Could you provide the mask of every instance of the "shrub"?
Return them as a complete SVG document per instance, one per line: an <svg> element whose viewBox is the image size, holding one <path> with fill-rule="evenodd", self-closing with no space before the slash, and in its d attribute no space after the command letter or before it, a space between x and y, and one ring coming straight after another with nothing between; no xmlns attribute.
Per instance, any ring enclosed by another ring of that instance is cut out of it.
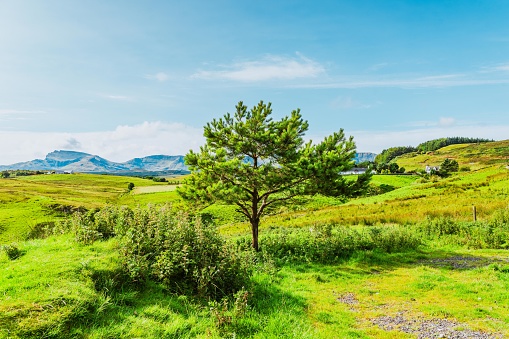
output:
<svg viewBox="0 0 509 339"><path fill-rule="evenodd" d="M355 251L370 250L376 250L390 253L404 250L417 248L420 244L418 237L408 230L398 226L370 227L364 227L358 230L337 225L324 225L306 229L289 229L285 228L272 230L262 235L260 242L262 255L271 257L280 262L291 261L297 261L327 263L332 263L350 257ZM237 241L241 244L248 243L249 238L242 238Z"/></svg>
<svg viewBox="0 0 509 339"><path fill-rule="evenodd" d="M67 220L55 227L56 233L72 232L79 243L86 244L118 235L123 269L133 282L141 284L150 279L161 282L171 291L214 298L230 295L247 285L251 276L254 253L250 250L242 251L224 240L213 226L203 222L201 216L193 217L174 209L169 205L158 207L139 208L134 210L124 207L108 206L100 210L92 210L85 213L77 213Z"/></svg>
<svg viewBox="0 0 509 339"><path fill-rule="evenodd" d="M0 247L0 249L4 251L9 259L10 260L14 260L20 257L23 253L15 244L11 244L9 245L4 245Z"/></svg>
<svg viewBox="0 0 509 339"><path fill-rule="evenodd" d="M455 244L467 246L471 248L480 248L503 249L509 248L509 209L496 211L490 221L468 222L458 222L449 217L428 218L417 226L417 229L427 238Z"/></svg>
<svg viewBox="0 0 509 339"><path fill-rule="evenodd" d="M125 232L125 228L130 227L132 216L132 211L126 207L107 206L101 209L95 209L85 212L77 212L73 214L68 218L55 225L53 232L57 234L62 233L72 233L75 237L76 241L83 244L90 244L97 240L103 239L107 239L115 235L119 232Z"/></svg>
<svg viewBox="0 0 509 339"><path fill-rule="evenodd" d="M120 245L125 268L133 280L142 282L150 278L163 283L168 289L177 292L215 298L231 294L239 290L247 284L252 272L253 254L249 251L240 251L235 247L225 242L214 227L202 223L200 218L192 218L183 213L172 211L171 206L165 206L160 208L136 209L134 213L132 225L120 237Z"/></svg>

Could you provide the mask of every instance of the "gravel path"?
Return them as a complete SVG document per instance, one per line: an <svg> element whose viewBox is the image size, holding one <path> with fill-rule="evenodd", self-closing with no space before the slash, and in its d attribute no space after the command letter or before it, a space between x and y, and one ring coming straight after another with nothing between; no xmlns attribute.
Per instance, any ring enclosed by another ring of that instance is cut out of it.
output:
<svg viewBox="0 0 509 339"><path fill-rule="evenodd" d="M438 338L461 339L489 339L502 338L491 333L470 330L463 324L445 319L411 319L405 318L402 314L398 314L396 317L388 316L384 316L372 319L372 323L387 331L395 330L416 335L418 339L433 339Z"/></svg>

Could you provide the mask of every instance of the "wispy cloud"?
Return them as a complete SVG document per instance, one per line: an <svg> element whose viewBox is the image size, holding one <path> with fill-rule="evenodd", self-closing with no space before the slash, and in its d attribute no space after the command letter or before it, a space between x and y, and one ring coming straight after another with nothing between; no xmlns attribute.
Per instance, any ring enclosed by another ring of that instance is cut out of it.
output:
<svg viewBox="0 0 509 339"><path fill-rule="evenodd" d="M381 63L379 63L371 66L366 70L369 72L375 72L384 68L385 68L390 65L389 63L385 62Z"/></svg>
<svg viewBox="0 0 509 339"><path fill-rule="evenodd" d="M497 66L494 67L495 70L502 71L509 71L509 63L504 63L506 64L501 64Z"/></svg>
<svg viewBox="0 0 509 339"><path fill-rule="evenodd" d="M143 76L147 79L152 80L156 80L160 82L164 82L168 80L169 78L168 74L167 74L163 72L159 72L155 74L150 74Z"/></svg>
<svg viewBox="0 0 509 339"><path fill-rule="evenodd" d="M354 99L352 97L346 96L348 97L344 97L340 96L342 97L338 97L331 101L330 106L335 109L345 110L354 109L367 109L379 104L381 103L377 102L376 104L367 104Z"/></svg>
<svg viewBox="0 0 509 339"><path fill-rule="evenodd" d="M44 114L48 112L41 110L27 110L5 109L0 109L0 121L6 121L25 120L29 120L31 115Z"/></svg>
<svg viewBox="0 0 509 339"><path fill-rule="evenodd" d="M456 124L456 120L454 118L448 117L441 117L439 120L438 125L442 127L450 127L455 125Z"/></svg>
<svg viewBox="0 0 509 339"><path fill-rule="evenodd" d="M458 122L455 118L451 117L440 117L439 119L434 121L426 120L415 121L403 124L402 126L406 127L417 128L443 127L451 127L459 124L458 123ZM463 122L462 125L468 125L468 123Z"/></svg>
<svg viewBox="0 0 509 339"><path fill-rule="evenodd" d="M129 96L121 95L117 95L105 94L100 96L106 99L117 101L134 101L134 98Z"/></svg>
<svg viewBox="0 0 509 339"><path fill-rule="evenodd" d="M47 112L43 110L24 110L6 109L0 109L0 115L11 115L30 114L43 114Z"/></svg>
<svg viewBox="0 0 509 339"><path fill-rule="evenodd" d="M221 70L201 70L192 75L192 78L201 79L222 79L245 82L252 82L272 80L288 80L300 78L314 78L325 72L325 68L320 64L306 57L301 54L297 54L297 57L293 58L269 55L260 60L252 61L238 62L231 65L223 66Z"/></svg>
<svg viewBox="0 0 509 339"><path fill-rule="evenodd" d="M459 76L445 75L438 76L410 77L377 78L346 77L338 81L333 81L327 82L289 85L289 87L298 88L314 88L318 89L331 88L345 89L368 88L384 87L403 88L440 88L466 86L491 85L496 84L509 84L509 78L486 78L466 77L460 78Z"/></svg>

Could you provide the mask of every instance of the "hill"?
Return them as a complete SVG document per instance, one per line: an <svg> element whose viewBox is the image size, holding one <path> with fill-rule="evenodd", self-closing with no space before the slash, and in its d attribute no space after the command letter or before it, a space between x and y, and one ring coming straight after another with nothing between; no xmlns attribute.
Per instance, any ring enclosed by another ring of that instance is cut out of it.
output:
<svg viewBox="0 0 509 339"><path fill-rule="evenodd" d="M393 160L401 167L405 167L407 171L411 171L423 169L426 165L433 166L438 166L447 158L456 160L461 168L474 170L493 165L509 165L509 140L504 140L495 142L483 143L457 144L444 147L432 152L421 154L418 152L414 152L402 155Z"/></svg>

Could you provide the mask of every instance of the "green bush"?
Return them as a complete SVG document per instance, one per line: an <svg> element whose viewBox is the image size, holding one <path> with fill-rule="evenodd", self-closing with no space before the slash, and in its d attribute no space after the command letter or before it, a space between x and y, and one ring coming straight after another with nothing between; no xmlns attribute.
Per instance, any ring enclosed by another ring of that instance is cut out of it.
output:
<svg viewBox="0 0 509 339"><path fill-rule="evenodd" d="M271 230L263 234L260 239L262 255L271 257L280 262L291 261L297 261L327 263L332 263L350 257L355 251L376 250L389 253L417 248L421 243L418 237L410 231L402 227L396 226L372 227L364 227L358 230L337 225L326 225L305 229L290 229L286 228ZM249 242L249 237L238 239L239 244L247 246Z"/></svg>
<svg viewBox="0 0 509 339"><path fill-rule="evenodd" d="M205 297L217 298L234 293L247 285L251 276L254 254L249 250L240 250L224 240L213 226L202 222L202 217L191 217L180 211L176 211L169 205L157 207L150 206L145 209L140 208L132 210L126 207L109 206L84 213L77 213L54 228L56 233L73 233L77 242L88 245L95 241L118 236L123 269L133 282L143 284L149 279L163 283L171 291Z"/></svg>
<svg viewBox="0 0 509 339"><path fill-rule="evenodd" d="M509 248L509 209L503 209L495 212L490 221L467 222L458 222L449 217L428 218L417 226L419 232L429 239L449 243L465 246L472 248L481 248L502 249Z"/></svg>
<svg viewBox="0 0 509 339"><path fill-rule="evenodd" d="M4 251L9 259L10 260L14 260L20 257L23 253L15 244L11 244L9 245L4 245L0 247L0 249Z"/></svg>
<svg viewBox="0 0 509 339"><path fill-rule="evenodd" d="M101 209L95 209L84 212L77 212L73 214L68 218L55 225L53 232L57 234L62 233L72 233L75 237L76 241L83 244L90 244L97 240L110 238L120 232L125 232L126 228L130 227L132 218L132 210L126 207L107 206Z"/></svg>
<svg viewBox="0 0 509 339"><path fill-rule="evenodd" d="M150 278L161 282L169 289L176 292L201 296L216 298L232 294L247 285L252 272L253 254L249 251L241 251L226 242L218 233L214 227L202 223L200 218L192 218L183 213L172 211L171 205L157 208L153 207L135 210L132 224L120 237L120 246L125 268L133 280L142 282Z"/></svg>

